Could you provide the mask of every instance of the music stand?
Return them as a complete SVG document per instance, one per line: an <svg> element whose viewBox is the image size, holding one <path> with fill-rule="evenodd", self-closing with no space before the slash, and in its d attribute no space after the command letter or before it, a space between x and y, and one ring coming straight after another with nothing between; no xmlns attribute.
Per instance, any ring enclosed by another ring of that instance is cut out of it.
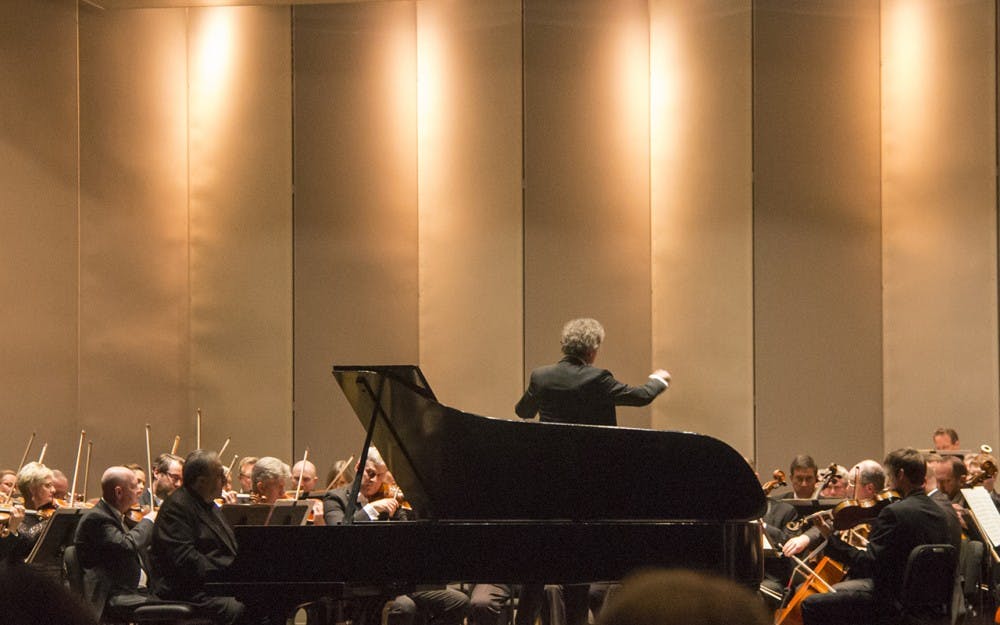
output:
<svg viewBox="0 0 1000 625"><path fill-rule="evenodd" d="M221 508L222 514L230 526L247 525L290 526L305 525L308 513L313 505L309 501L281 500L273 504L224 504Z"/></svg>
<svg viewBox="0 0 1000 625"><path fill-rule="evenodd" d="M25 562L45 572L51 572L61 577L63 551L73 540L76 528L84 509L78 508L63 507L56 510L46 524L41 534L35 543Z"/></svg>
<svg viewBox="0 0 1000 625"><path fill-rule="evenodd" d="M993 560L1000 563L1000 556L997 552L997 548L1000 547L1000 514L993 502L989 492L981 486L970 488L962 488L961 491L968 506L968 512L991 554Z"/></svg>

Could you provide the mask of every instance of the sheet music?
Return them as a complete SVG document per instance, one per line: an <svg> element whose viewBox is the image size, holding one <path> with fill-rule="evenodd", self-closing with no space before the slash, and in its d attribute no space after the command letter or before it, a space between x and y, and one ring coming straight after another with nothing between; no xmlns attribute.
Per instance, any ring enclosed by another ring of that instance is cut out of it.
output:
<svg viewBox="0 0 1000 625"><path fill-rule="evenodd" d="M981 486L971 488L963 488L961 491L981 532L994 548L1000 546L1000 514L994 504L989 492Z"/></svg>

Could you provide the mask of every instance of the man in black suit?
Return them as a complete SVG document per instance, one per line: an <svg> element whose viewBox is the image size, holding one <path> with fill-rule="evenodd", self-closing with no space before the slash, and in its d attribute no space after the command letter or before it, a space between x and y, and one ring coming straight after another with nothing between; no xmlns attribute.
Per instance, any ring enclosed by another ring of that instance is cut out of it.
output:
<svg viewBox="0 0 1000 625"><path fill-rule="evenodd" d="M605 336L605 330L597 320L584 318L571 320L562 329L561 346L564 357L557 364L540 367L532 371L528 388L515 407L516 414L523 419L532 419L539 413L541 422L552 422L617 426L615 407L619 405L634 406L646 406L668 388L671 377L667 370L659 369L651 373L649 381L640 386L633 387L617 381L610 371L592 366Z"/></svg>
<svg viewBox="0 0 1000 625"><path fill-rule="evenodd" d="M240 620L245 610L244 605L232 597L209 596L203 584L231 565L237 553L237 543L232 530L223 518L215 501L221 494L226 473L215 451L196 450L186 458L183 469L183 485L168 496L159 512L152 537L152 562L158 576L156 595L164 599L193 602L199 610L211 615L219 622L230 625Z"/></svg>
<svg viewBox="0 0 1000 625"><path fill-rule="evenodd" d="M961 533L956 520L928 497L923 489L926 471L923 455L916 450L907 448L890 452L883 462L888 486L904 495L903 499L884 508L872 524L867 550L858 550L842 541L820 517L816 525L829 539L827 555L849 566L850 580L835 585L836 593L823 593L810 596L801 604L804 625L850 625L856 623L887 623L897 616L896 601L899 597L903 575L910 552L917 546L925 544L950 544L959 549Z"/></svg>
<svg viewBox="0 0 1000 625"><path fill-rule="evenodd" d="M130 609L156 599L150 592L150 568L148 550L152 537L156 512L150 512L131 529L127 527L124 516L137 502L142 489L133 471L125 467L111 467L105 471L101 480L102 498L95 506L84 513L77 527L74 541L84 576L84 597L90 603L99 620L104 613L116 618L121 610Z"/></svg>
<svg viewBox="0 0 1000 625"><path fill-rule="evenodd" d="M533 419L538 413L541 422L617 426L616 406L646 406L669 387L671 376L665 369L656 369L645 384L633 387L616 380L610 371L593 366L606 334L603 326L596 319L582 318L569 321L563 327L560 341L563 358L557 363L532 370L528 387L514 409L521 419ZM549 600L552 625L586 625L588 618L588 587L576 585L544 590L542 585L528 584L521 588L517 618L517 625L530 625L545 601ZM492 601L488 612L478 609L477 613L498 612L499 602L493 598L502 595L503 586L485 585L473 590L473 604L478 608L486 597Z"/></svg>
<svg viewBox="0 0 1000 625"><path fill-rule="evenodd" d="M386 614L386 625L411 625L419 612L427 625L461 625L468 611L469 599L462 592L448 588L437 590L423 590L395 597L389 604ZM407 511L401 506L401 498L383 495L383 485L388 475L388 467L377 450L373 446L369 451L363 471L357 508L352 516L353 522L362 522L404 520L408 518ZM324 518L327 525L342 524L347 516L349 496L349 486L329 491L324 499ZM381 605L370 605L362 608L362 613L355 621L377 623Z"/></svg>

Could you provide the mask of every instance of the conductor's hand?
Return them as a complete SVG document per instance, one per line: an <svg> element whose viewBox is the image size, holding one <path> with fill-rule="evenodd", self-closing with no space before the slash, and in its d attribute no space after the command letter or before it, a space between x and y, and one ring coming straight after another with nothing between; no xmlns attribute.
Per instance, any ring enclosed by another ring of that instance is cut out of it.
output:
<svg viewBox="0 0 1000 625"><path fill-rule="evenodd" d="M400 503L394 498L384 498L368 503L379 515L384 514L391 518L395 514L399 507Z"/></svg>
<svg viewBox="0 0 1000 625"><path fill-rule="evenodd" d="M651 374L654 376L660 377L669 383L671 380L671 374L667 370L663 369L657 369Z"/></svg>

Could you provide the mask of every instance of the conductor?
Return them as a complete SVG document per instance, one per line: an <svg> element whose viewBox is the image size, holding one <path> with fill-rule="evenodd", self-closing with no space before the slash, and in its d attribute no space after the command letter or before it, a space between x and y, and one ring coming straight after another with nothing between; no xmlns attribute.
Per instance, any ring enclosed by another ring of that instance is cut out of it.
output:
<svg viewBox="0 0 1000 625"><path fill-rule="evenodd" d="M668 388L671 377L668 371L661 369L654 371L644 385L633 387L616 380L610 371L592 366L605 336L605 330L598 321L588 318L570 320L563 327L561 339L562 358L558 363L533 369L528 388L515 407L516 414L523 419L532 419L539 413L541 422L550 422L616 426L616 405L645 406Z"/></svg>
<svg viewBox="0 0 1000 625"><path fill-rule="evenodd" d="M532 419L538 413L541 422L617 426L616 405L646 406L668 388L671 377L668 371L661 369L654 371L644 385L633 387L616 380L610 371L592 366L605 336L605 330L598 321L588 318L570 320L563 327L561 338L562 359L558 363L533 369L527 389L514 408L521 419ZM568 585L561 588L562 601L558 601L559 592L550 596L550 625L585 625L588 621L588 585ZM539 583L522 586L515 625L530 625L545 601L545 591ZM505 587L493 585L478 585L473 592L473 614L477 603L477 593L504 591Z"/></svg>

